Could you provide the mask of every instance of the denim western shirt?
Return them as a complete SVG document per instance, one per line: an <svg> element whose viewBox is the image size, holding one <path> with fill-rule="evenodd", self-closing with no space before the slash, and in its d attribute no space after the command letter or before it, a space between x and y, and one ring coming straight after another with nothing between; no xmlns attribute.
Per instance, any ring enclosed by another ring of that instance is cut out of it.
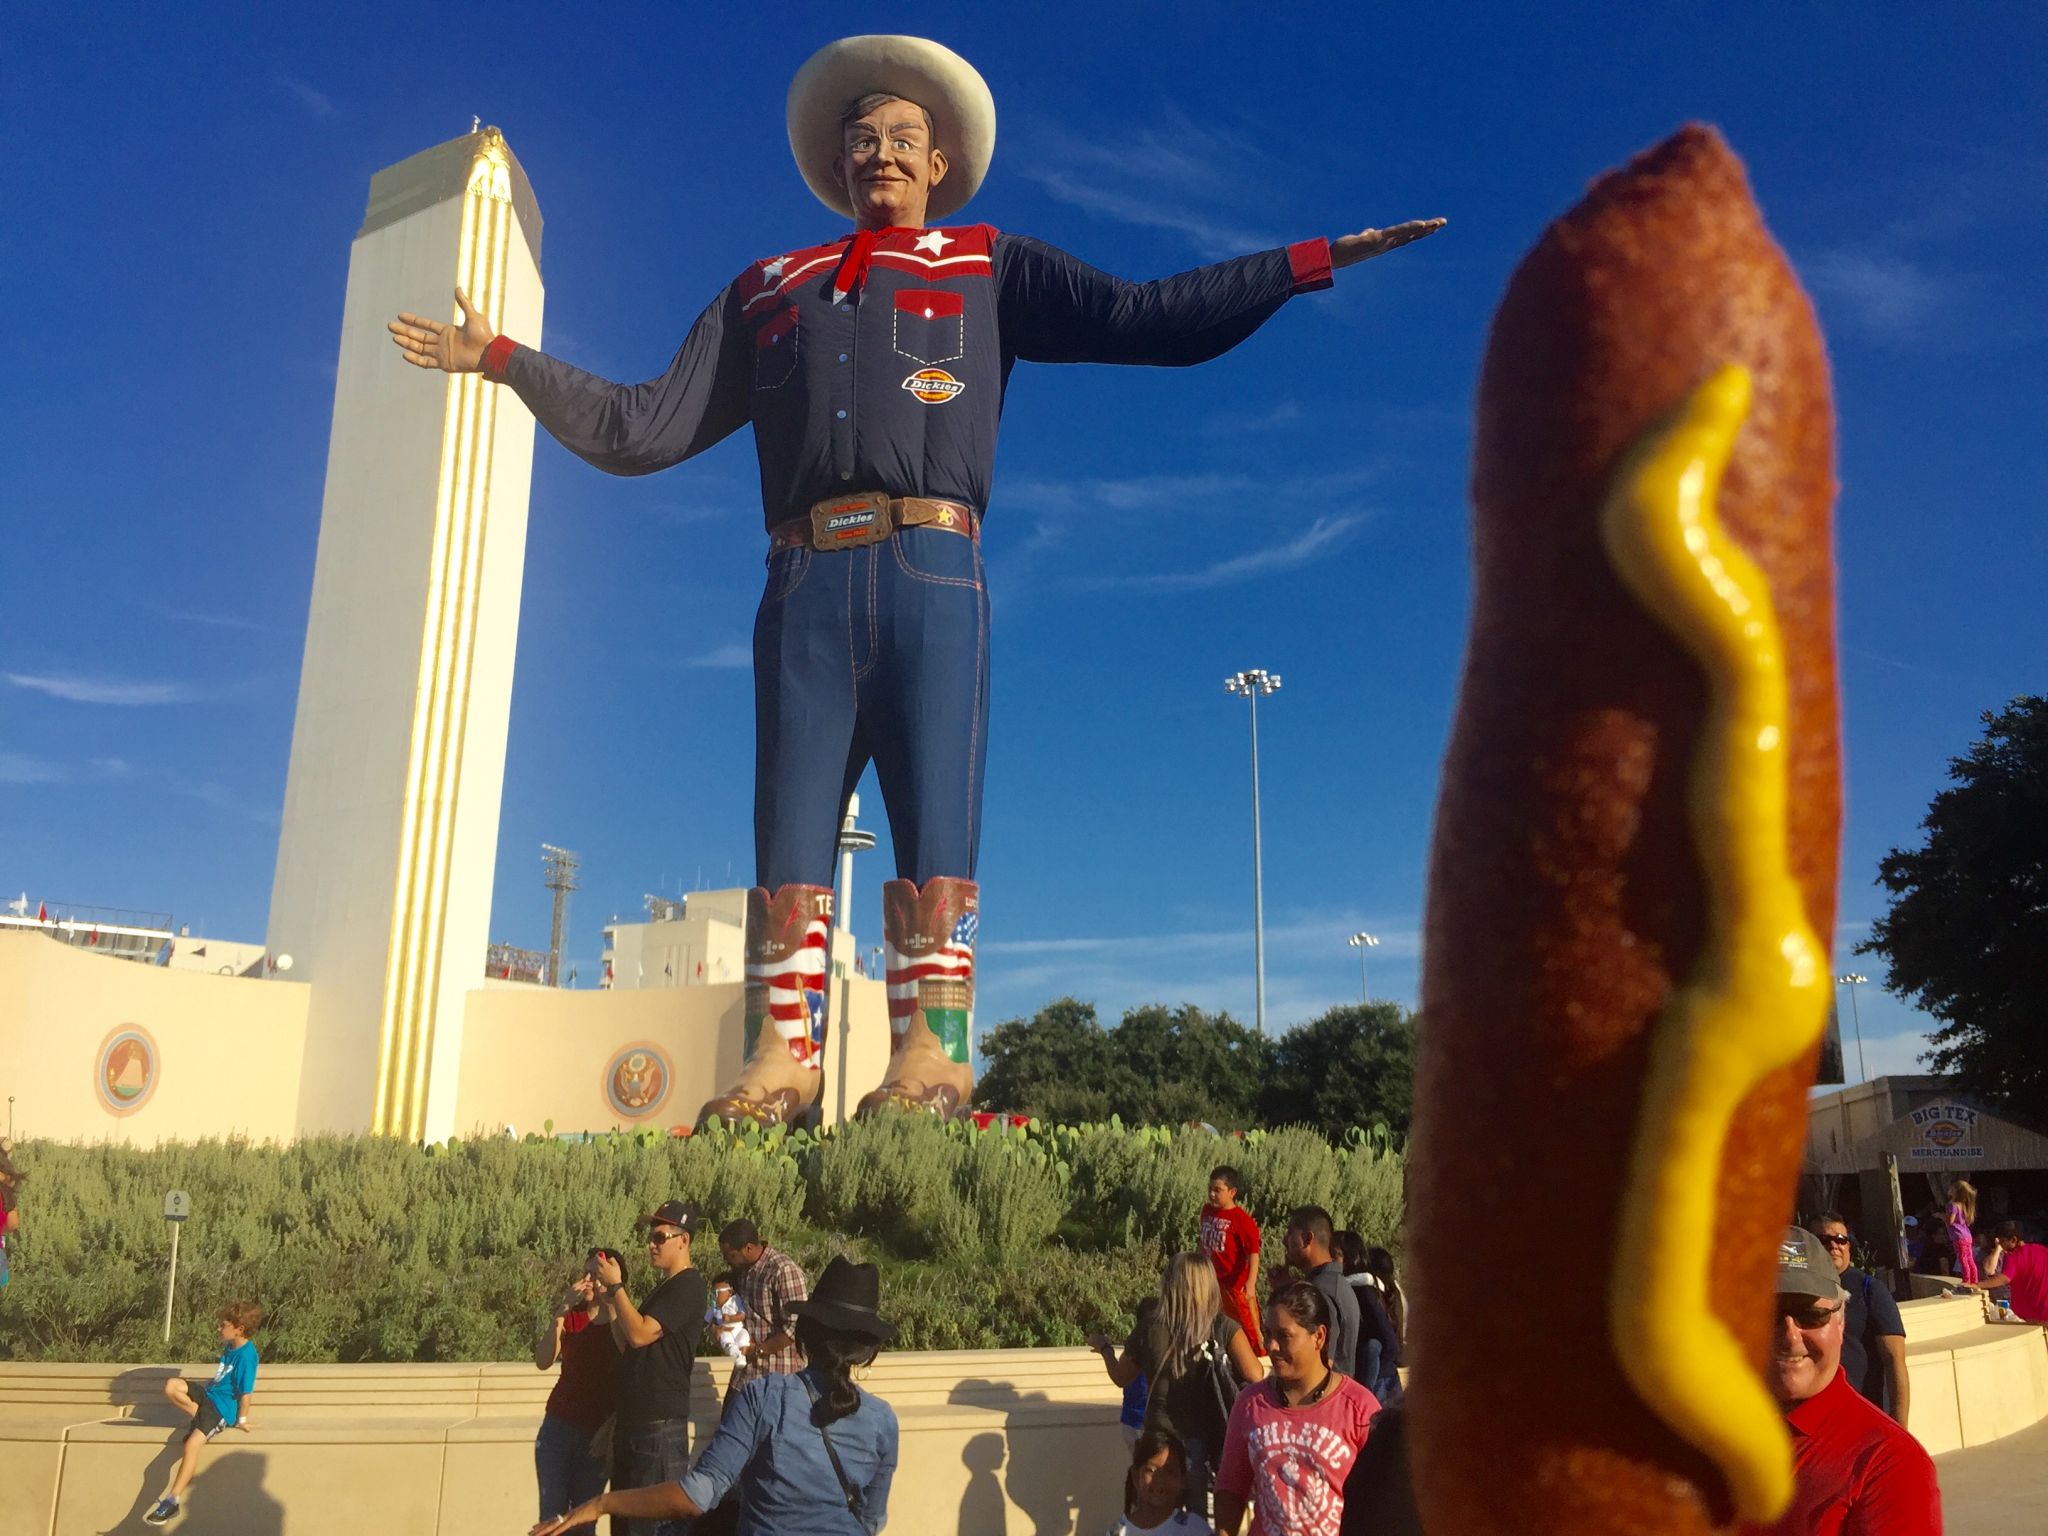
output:
<svg viewBox="0 0 2048 1536"><path fill-rule="evenodd" d="M701 453L749 422L754 425L765 519L772 529L831 497L868 492L951 500L985 513L989 503L1003 394L1016 361L1186 366L1217 357L1246 338L1293 294L1330 284L1329 243L1317 239L1229 260L1156 281L1131 284L1041 242L978 225L880 231L862 264L853 235L751 264L699 317L664 374L639 385L614 384L500 336L484 354L485 375L510 385L558 442L599 468L623 476L651 473Z"/></svg>
<svg viewBox="0 0 2048 1536"><path fill-rule="evenodd" d="M808 1369L793 1375L766 1375L747 1382L731 1400L723 1423L680 1486L702 1511L713 1509L737 1481L744 1495L739 1536L858 1536L879 1531L886 1521L887 1502L898 1456L898 1421L889 1405L863 1390L856 1412L829 1425L832 1443L849 1482L863 1496L860 1520L850 1512L820 1429L811 1419L813 1389L822 1397L827 1385L817 1371Z"/></svg>

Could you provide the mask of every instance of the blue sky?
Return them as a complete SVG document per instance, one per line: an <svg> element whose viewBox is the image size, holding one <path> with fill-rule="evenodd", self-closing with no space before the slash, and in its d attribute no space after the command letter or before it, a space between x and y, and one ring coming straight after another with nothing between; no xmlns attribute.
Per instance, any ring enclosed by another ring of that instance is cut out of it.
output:
<svg viewBox="0 0 2048 1536"><path fill-rule="evenodd" d="M1221 692L1228 671L1262 665L1286 680L1262 711L1269 1016L1283 1026L1357 994L1356 928L1378 932L1372 991L1412 1003L1428 826L1466 624L1469 410L1487 319L1518 256L1590 178L1692 117L1719 123L1747 162L1766 215L1817 299L1836 371L1848 806L1841 907L1848 942L1883 908L1875 862L1904 842L1983 712L2043 683L2041 452L2048 300L2048 157L2039 139L2048 26L2038 8L1669 7L1617 28L1614 7L1367 7L1348 20L1282 22L1232 6L1074 8L780 8L777 23L696 8L356 7L346 24L204 5L10 13L0 45L0 494L0 885L7 895L165 910L209 934L262 937L315 547L346 262L373 172L484 120L503 127L544 209L549 350L616 378L658 372L705 300L751 259L838 233L788 163L781 102L795 65L846 26L936 34L985 71L1000 109L997 160L969 216L1042 237L1126 276L1155 276L1246 248L1436 214L1449 229L1291 305L1229 358L1191 372L1019 368L986 541L995 608L992 749L982 866L984 1023L1073 991L1115 1015L1149 999L1252 1011L1246 707ZM544 439L538 451L492 935L544 945L543 840L584 855L571 955L591 977L603 919L638 912L643 892L743 882L750 874L751 704L745 651L762 558L751 442L744 434L683 469L636 483L599 476ZM1873 986L1860 999L1871 1071L1909 1069L1924 1021ZM886 854L865 857L853 918L871 936Z"/></svg>

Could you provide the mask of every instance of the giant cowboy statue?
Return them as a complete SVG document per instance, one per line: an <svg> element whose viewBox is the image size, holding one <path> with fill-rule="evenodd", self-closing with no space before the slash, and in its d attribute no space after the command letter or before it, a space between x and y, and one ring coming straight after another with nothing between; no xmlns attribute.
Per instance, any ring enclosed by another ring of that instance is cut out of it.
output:
<svg viewBox="0 0 2048 1536"><path fill-rule="evenodd" d="M822 1093L820 1012L836 841L846 798L872 760L893 836L897 877L883 888L887 989L894 1041L885 1080L860 1103L956 1115L969 1107L979 835L988 709L988 609L978 534L987 509L1005 384L1015 362L1189 365L1217 357L1249 336L1292 295L1329 286L1332 273L1435 232L1443 220L1418 221L1252 254L1146 284L1123 282L1033 239L950 221L977 191L992 158L996 112L983 77L950 49L917 37L855 36L825 46L798 71L787 98L788 138L807 185L852 231L751 264L703 311L664 374L640 385L613 384L496 334L459 289L460 326L405 313L389 327L407 360L423 368L480 372L514 390L557 441L603 471L648 474L697 455L751 421L756 435L768 540L767 579L753 638L756 698L755 873L746 922L746 1063L732 1087L703 1107L702 1117L784 1124L807 1114Z"/></svg>

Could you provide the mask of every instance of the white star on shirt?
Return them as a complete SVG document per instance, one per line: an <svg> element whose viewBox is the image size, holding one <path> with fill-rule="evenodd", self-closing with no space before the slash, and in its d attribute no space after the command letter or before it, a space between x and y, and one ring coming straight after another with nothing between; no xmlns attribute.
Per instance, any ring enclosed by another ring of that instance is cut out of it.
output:
<svg viewBox="0 0 2048 1536"><path fill-rule="evenodd" d="M932 230L914 242L914 249L928 251L935 256L941 256L945 245L956 242L939 230Z"/></svg>
<svg viewBox="0 0 2048 1536"><path fill-rule="evenodd" d="M789 257L783 256L764 264L762 268L762 274L764 278L771 280L779 279L787 265Z"/></svg>

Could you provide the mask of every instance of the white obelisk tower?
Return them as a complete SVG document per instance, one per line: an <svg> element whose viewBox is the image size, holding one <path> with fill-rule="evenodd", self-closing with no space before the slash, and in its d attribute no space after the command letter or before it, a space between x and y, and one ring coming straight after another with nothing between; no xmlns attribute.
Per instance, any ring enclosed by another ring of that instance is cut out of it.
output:
<svg viewBox="0 0 2048 1536"><path fill-rule="evenodd" d="M385 326L400 310L455 316L451 290L460 284L498 329L537 345L541 338L540 215L529 184L498 131L491 127L427 150L375 175L349 268L316 567L268 930L271 964L291 956L291 979L312 983L299 1113L301 1132L366 1130L415 1140L451 1135L466 993L480 984L485 962L522 578L534 421L516 397L476 375L427 374L404 363Z"/></svg>

